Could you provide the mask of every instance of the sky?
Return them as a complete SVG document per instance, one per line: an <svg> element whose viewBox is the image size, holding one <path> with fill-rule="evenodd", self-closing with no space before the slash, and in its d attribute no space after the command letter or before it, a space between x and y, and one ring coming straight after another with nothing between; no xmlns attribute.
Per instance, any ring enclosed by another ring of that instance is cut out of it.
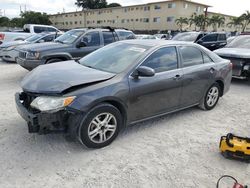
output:
<svg viewBox="0 0 250 188"><path fill-rule="evenodd" d="M19 16L20 12L20 5L23 11L25 10L25 4L26 6L26 10L30 10L34 11L45 12L49 14L54 14L59 12L63 12L63 10L66 12L80 10L82 9L77 8L74 4L76 0L0 0L0 11L6 16L11 18ZM247 10L250 10L250 0L191 0L197 2L204 4L210 5L213 7L208 9L211 11L235 16L239 16ZM148 3L152 2L163 1L161 0L107 0L108 3L116 2L121 4L123 6Z"/></svg>

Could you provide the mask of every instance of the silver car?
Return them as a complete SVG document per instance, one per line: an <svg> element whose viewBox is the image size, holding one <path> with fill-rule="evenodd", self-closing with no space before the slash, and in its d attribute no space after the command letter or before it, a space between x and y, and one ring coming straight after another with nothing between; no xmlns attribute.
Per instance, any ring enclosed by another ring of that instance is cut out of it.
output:
<svg viewBox="0 0 250 188"><path fill-rule="evenodd" d="M11 62L15 62L17 57L19 53L20 52L16 50L16 47L21 45L28 44L38 43L47 42L53 41L58 35L58 34L45 33L41 33L39 34L35 34L31 36L24 40L22 40L6 42L1 45L0 46L0 56L4 61Z"/></svg>

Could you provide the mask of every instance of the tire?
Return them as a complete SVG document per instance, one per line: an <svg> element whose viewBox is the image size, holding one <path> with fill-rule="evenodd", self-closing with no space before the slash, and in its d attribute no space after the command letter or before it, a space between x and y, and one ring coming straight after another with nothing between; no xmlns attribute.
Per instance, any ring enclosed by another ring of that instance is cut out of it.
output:
<svg viewBox="0 0 250 188"><path fill-rule="evenodd" d="M215 83L211 86L210 86L206 93L204 98L203 100L199 106L201 109L206 110L212 110L217 104L219 100L221 92L221 89L218 83Z"/></svg>
<svg viewBox="0 0 250 188"><path fill-rule="evenodd" d="M101 148L106 146L112 143L113 141L118 135L121 129L122 125L122 117L120 112L117 108L112 105L107 103L103 103L103 104L98 105L92 109L90 111L85 117L78 129L79 133L78 132L79 140L79 141L87 147L90 148ZM107 121L105 121L105 118L110 119Z"/></svg>
<svg viewBox="0 0 250 188"><path fill-rule="evenodd" d="M64 60L56 58L55 59L51 59L47 61L46 60L46 64L54 63L59 62Z"/></svg>

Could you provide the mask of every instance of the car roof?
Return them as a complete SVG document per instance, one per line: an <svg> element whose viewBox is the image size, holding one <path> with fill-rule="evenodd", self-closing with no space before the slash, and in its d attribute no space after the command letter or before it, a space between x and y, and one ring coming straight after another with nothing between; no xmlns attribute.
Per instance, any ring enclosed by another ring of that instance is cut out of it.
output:
<svg viewBox="0 0 250 188"><path fill-rule="evenodd" d="M79 28L75 29L72 29L68 31L74 30L85 31L91 31L91 30L95 31L99 30L100 31L112 31L110 29L106 28ZM125 29L115 29L113 30L117 31L132 32L132 31Z"/></svg>
<svg viewBox="0 0 250 188"><path fill-rule="evenodd" d="M198 45L191 42L178 41L168 40L155 40L151 39L145 40L139 40L135 39L133 40L128 40L120 41L120 42L132 44L139 45L151 46L152 47L170 45L189 45L198 46Z"/></svg>

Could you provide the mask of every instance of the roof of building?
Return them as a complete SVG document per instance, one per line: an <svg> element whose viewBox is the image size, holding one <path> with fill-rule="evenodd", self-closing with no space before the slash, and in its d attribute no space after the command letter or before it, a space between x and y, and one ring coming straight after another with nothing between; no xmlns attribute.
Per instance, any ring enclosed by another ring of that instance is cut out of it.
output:
<svg viewBox="0 0 250 188"><path fill-rule="evenodd" d="M207 11L208 14L212 14L225 16L232 17L237 17L235 16L234 16L226 14L220 13L209 11Z"/></svg>
<svg viewBox="0 0 250 188"><path fill-rule="evenodd" d="M171 2L180 1L194 4L203 6L208 7L212 7L209 5L204 4L189 0L163 0L165 1L152 2L144 4L139 4L126 6L116 7L103 8L99 9L90 9L78 11L68 12L59 13L55 14L51 14L51 16L55 15L72 14L77 13L81 13L93 11L108 10L114 9L125 8L133 7L138 6L145 6L153 4L164 3Z"/></svg>

